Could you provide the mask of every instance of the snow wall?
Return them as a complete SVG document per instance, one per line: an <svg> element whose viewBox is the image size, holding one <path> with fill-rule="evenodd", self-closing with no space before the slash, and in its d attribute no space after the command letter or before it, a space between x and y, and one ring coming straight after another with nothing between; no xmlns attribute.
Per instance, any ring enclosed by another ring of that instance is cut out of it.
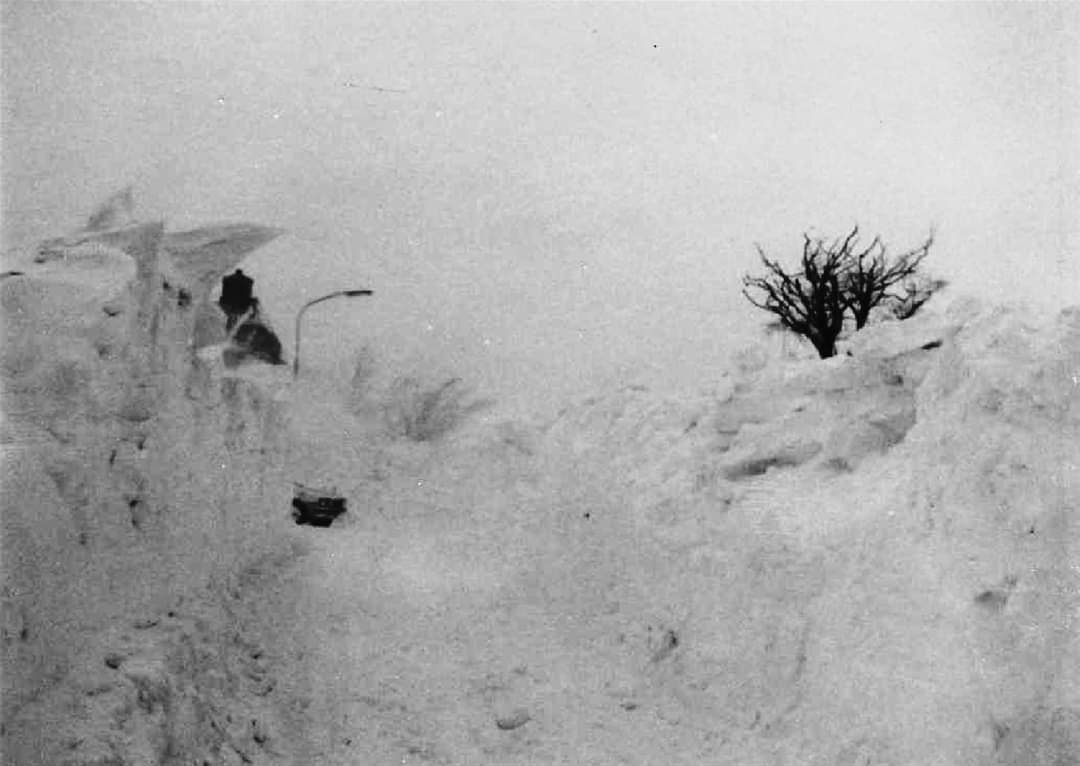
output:
<svg viewBox="0 0 1080 766"><path fill-rule="evenodd" d="M729 379L698 397L664 398L635 386L567 408L548 430L547 438L577 486L591 488L576 504L592 509L590 525L606 511L631 521L619 547L646 562L651 548L663 566L632 565L623 578L641 580L641 614L678 634L678 648L651 666L653 686L683 720L720 734L690 759L699 763L834 764L1049 765L1080 764L1080 306L1043 316L1022 307L991 307L961 299L943 314L866 328L850 340L850 356L784 365Z"/></svg>
<svg viewBox="0 0 1080 766"><path fill-rule="evenodd" d="M682 762L760 764L1075 765L1080 744L1080 309L1048 315L960 302L945 313L866 329L850 340L850 356L773 366L726 380L699 396L664 397L636 386L571 407L541 429L506 427L499 439L445 453L466 476L514 454L508 483L534 473L542 501L528 521L503 532L538 547L544 603L578 620L594 644L625 633L617 649L665 718L706 733ZM141 226L124 255L103 247L3 280L4 342L3 630L5 755L11 763L274 763L264 747L274 714L257 706L273 680L260 651L240 633L245 605L229 595L262 562L291 555L275 526L289 527L283 410L269 391L198 356L191 340L206 286L188 285L157 258L161 229Z"/></svg>
<svg viewBox="0 0 1080 766"><path fill-rule="evenodd" d="M223 374L219 362L196 353L193 336L197 315L204 310L207 286L182 282L161 252L162 224L146 224L127 229L123 249L91 243L1 282L3 309L3 717L7 763L60 763L60 746L71 763L153 763L200 754L214 762L226 733L206 744L214 707L196 683L197 674L217 673L221 704L230 695L227 655L235 649L209 629L210 618L192 616L183 606L209 590L224 594L249 565L278 552L282 538L273 528L287 523L289 484L281 474L284 451L284 412L262 386ZM140 644L150 653L118 675L112 670L131 658ZM86 706L95 700L108 721L94 721ZM80 720L65 745L57 710L65 725ZM110 669L102 665L101 656L114 656Z"/></svg>

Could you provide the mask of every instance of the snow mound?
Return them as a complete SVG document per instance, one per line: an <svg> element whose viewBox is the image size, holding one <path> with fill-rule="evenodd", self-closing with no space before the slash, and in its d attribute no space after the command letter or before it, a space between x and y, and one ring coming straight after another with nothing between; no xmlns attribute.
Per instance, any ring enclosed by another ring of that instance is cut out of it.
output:
<svg viewBox="0 0 1080 766"><path fill-rule="evenodd" d="M1075 763L1080 747L1080 536L1080 307L1047 314L962 300L941 313L869 327L846 342L849 355L777 365L747 363L699 393L672 396L629 385L568 407L549 423L512 420L445 394L453 426L428 439L411 439L386 413L416 413L448 377L403 384L360 366L347 389L273 365L226 367L206 305L207 279L273 233L264 227L214 228L171 237L161 224L133 224L130 196L121 192L94 214L84 231L47 243L25 273L0 280L4 319L3 633L5 754L19 763L353 763L358 757L480 763L862 764L990 766ZM350 511L329 530L298 529L287 517L292 481L339 487Z"/></svg>
<svg viewBox="0 0 1080 766"><path fill-rule="evenodd" d="M255 381L224 375L194 353L195 306L206 287L186 279L168 248L163 224L130 222L130 199L121 194L92 216L89 227L75 235L47 242L0 282L3 316L3 420L0 431L3 465L3 729L5 755L15 763L154 763L174 759L221 762L250 761L249 755L220 756L225 738L247 747L239 733L213 735L214 716L236 715L213 673L227 661L211 651L205 666L183 652L191 633L148 629L137 636L113 635L114 625L155 625L185 602L213 607L250 562L282 547L289 488L283 476L285 415L273 395ZM206 252L192 245L203 270L213 267L213 251L228 260L249 246L203 236ZM221 614L200 627L198 641L215 641L231 627Z"/></svg>
<svg viewBox="0 0 1080 766"><path fill-rule="evenodd" d="M675 613L679 642L663 684L679 700L684 716L707 714L728 744L709 756L725 763L1045 764L1073 762L1080 749L1080 642L1074 619L1080 608L1080 539L1074 534L1080 503L1080 308L1040 317L1021 307L986 307L967 301L940 315L872 327L851 339L852 356L792 364L782 371L750 369L701 396L658 400L643 390L624 389L566 410L548 430L549 445L577 480L604 487L606 512L626 521L604 529L612 549L641 549L648 539L668 552L668 563L653 571L651 610Z"/></svg>

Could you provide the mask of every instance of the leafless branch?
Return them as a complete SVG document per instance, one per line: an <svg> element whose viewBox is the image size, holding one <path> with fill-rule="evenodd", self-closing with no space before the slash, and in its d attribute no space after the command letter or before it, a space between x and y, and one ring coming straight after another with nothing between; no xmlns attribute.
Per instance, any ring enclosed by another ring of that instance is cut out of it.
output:
<svg viewBox="0 0 1080 766"><path fill-rule="evenodd" d="M743 276L743 293L751 305L775 314L780 325L810 340L823 358L834 355L836 341L842 331L846 312L850 310L858 328L865 326L872 308L888 301L898 315L912 316L943 283L917 282L914 277L934 242L934 232L920 245L890 259L880 237L875 237L864 249L858 246L859 230L856 225L849 233L828 243L804 234L800 270L788 273L778 261L769 258L759 244L755 246L766 271L764 276ZM904 286L904 295L891 291L900 285Z"/></svg>

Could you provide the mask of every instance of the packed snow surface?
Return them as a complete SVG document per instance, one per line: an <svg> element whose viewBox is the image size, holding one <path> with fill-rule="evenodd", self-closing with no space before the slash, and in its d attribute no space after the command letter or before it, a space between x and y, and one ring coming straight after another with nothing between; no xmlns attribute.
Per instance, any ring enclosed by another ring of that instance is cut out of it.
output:
<svg viewBox="0 0 1080 766"><path fill-rule="evenodd" d="M4 280L5 312L25 320L5 347L6 418L4 466L39 494L5 495L5 608L5 630L5 678L34 645L57 660L41 673L23 672L18 705L5 706L5 747L16 763L511 764L971 764L1071 764L1080 762L1080 535L1080 308L1049 315L958 300L946 311L864 329L832 360L792 362L726 376L691 394L626 386L569 405L550 422L502 418L497 402L478 408L447 433L423 442L404 437L393 415L401 389L375 375L349 384L257 365L226 372L206 349L166 355L156 374L183 378L149 399L109 398L109 388L143 360L133 351L114 363L93 349L123 347L123 333L106 337L90 311L61 317L62 333L34 334L33 301L65 289L63 280L40 274ZM294 526L287 517L292 481L334 488L348 499L349 512L328 529ZM153 304L163 326L180 346L192 326L134 290L126 311ZM110 525L107 514L136 514L135 504L97 502L112 492L149 504L145 521ZM63 627L77 640L34 644L35 619ZM27 541L83 567L12 555ZM145 599L91 578L103 568L122 574ZM130 276L105 258L100 285L125 284ZM72 415L49 402L61 395L79 403ZM109 440L128 445L108 460Z"/></svg>

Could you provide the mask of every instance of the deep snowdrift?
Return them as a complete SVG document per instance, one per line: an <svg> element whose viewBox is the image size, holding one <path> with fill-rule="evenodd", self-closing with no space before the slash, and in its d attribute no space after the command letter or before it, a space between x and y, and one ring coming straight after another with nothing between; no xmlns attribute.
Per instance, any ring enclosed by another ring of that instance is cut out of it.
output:
<svg viewBox="0 0 1080 766"><path fill-rule="evenodd" d="M482 419L438 444L379 443L375 425L341 418L328 398L306 408L308 450L330 452L318 437L334 433L334 451L310 466L349 491L354 514L335 534L312 537L317 551L268 591L277 611L302 613L304 629L273 629L267 645L293 648L305 663L282 671L295 703L282 713L302 735L298 762L798 764L1075 764L1080 740L1080 652L1075 625L1079 594L1075 532L1080 456L1080 310L1040 318L1029 311L958 302L947 314L871 328L850 340L851 355L726 378L699 395L664 396L633 386L571 406L542 426Z"/></svg>
<svg viewBox="0 0 1080 766"><path fill-rule="evenodd" d="M949 314L869 328L851 341L852 356L803 364L728 385L703 401L657 402L643 392L627 391L566 413L551 431L595 485L607 476L630 488L622 512L634 519L635 533L660 541L673 557L657 589L682 616L680 644L669 681L697 707L714 711L733 737L744 736L743 750L716 750L708 760L739 763L1075 763L1080 751L1080 644L1075 623L1080 602L1080 552L1076 528L1080 489L1080 309L1040 320L1026 311L958 303Z"/></svg>
<svg viewBox="0 0 1080 766"><path fill-rule="evenodd" d="M289 502L281 474L285 412L262 388L231 376L195 353L194 320L210 289L206 281L187 280L168 250L162 224L136 224L114 231L85 233L69 245L57 240L10 268L24 273L3 278L3 586L4 750L10 763L146 763L200 756L214 760L225 740L208 721L230 707L226 686L239 683L225 660L234 653L235 621L200 617L202 613L220 613L233 582L254 561L282 550L281 518L267 512ZM218 253L218 274L252 243L234 242L222 256L222 239L209 238ZM205 261L201 277L215 273ZM242 747L242 735L228 735Z"/></svg>
<svg viewBox="0 0 1080 766"><path fill-rule="evenodd" d="M186 282L157 226L134 226L116 243L61 255L4 281L4 741L11 763L282 763L1067 764L1080 752L1080 563L1076 527L1080 503L1080 309L1040 317L1027 310L957 302L947 313L869 328L850 340L850 357L798 362L723 378L699 395L663 395L632 386L570 406L549 424L503 421L481 410L444 438L417 444L394 434L375 392L358 408L325 383L292 384L285 370L261 366L230 375L193 341L206 289ZM287 520L289 481L335 484L349 497L350 513L328 530L298 529Z"/></svg>

